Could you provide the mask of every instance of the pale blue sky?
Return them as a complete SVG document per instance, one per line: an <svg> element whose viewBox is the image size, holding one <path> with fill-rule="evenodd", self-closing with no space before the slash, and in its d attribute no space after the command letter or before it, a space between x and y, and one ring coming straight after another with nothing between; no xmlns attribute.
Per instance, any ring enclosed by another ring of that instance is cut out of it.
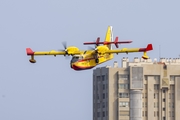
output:
<svg viewBox="0 0 180 120"><path fill-rule="evenodd" d="M176 0L172 1L166 0L151 0L147 1L143 0L98 0L90 0L92 1L82 0L71 1L65 0L0 0L0 48L1 52L0 69L1 73L0 78L0 120L85 120L92 120L92 70L82 71L78 72L70 69L69 61L62 56L54 57L36 57L37 64L29 64L29 58L26 54L25 47L31 47L34 51L43 50L57 50L63 48L61 43L66 40L68 45L74 45L82 49L86 49L88 46L83 46L83 42L94 41L97 37L101 37L101 40L104 39L106 30L108 25L113 25L114 36L119 36L119 40L133 40L132 44L123 45L120 47L146 47L147 43L152 43L155 49L147 54L152 58L159 58L159 45L161 45L161 57L179 57L180 52L179 48L180 40L180 1ZM101 65L99 66L112 65L115 60L119 62L123 56L132 58L135 57L141 57L143 53L128 54L130 55L123 54L115 55L115 59Z"/></svg>

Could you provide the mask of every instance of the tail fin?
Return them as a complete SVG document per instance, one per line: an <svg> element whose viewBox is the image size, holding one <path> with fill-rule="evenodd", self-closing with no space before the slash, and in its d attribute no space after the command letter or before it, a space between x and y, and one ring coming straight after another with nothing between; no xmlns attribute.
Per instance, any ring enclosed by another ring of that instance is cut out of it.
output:
<svg viewBox="0 0 180 120"><path fill-rule="evenodd" d="M106 31L106 36L104 42L112 42L113 40L113 30L112 26L108 26L107 33ZM104 46L106 46L110 49L112 49L112 48L111 44L107 45Z"/></svg>

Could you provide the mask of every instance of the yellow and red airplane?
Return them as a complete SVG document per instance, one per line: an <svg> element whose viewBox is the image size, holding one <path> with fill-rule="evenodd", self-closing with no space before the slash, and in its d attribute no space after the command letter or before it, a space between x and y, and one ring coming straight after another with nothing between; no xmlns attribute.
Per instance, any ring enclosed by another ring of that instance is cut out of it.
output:
<svg viewBox="0 0 180 120"><path fill-rule="evenodd" d="M113 35L112 26L108 26L107 33L106 31L106 36L104 42L100 42L100 38L98 37L96 41L97 42L87 42L83 44L86 45L94 44L97 46L93 49L89 50L81 50L78 48L74 46L65 47L67 46L65 44L64 46L64 50L58 51L53 50L49 51L39 51L35 52L30 49L32 48L26 48L27 55L32 57L31 58L29 61L32 63L36 63L36 61L34 58L34 56L48 55L54 55L52 56L61 55L67 56L65 55L72 56L70 63L71 68L75 70L83 70L90 69L100 64L110 60L113 59L114 55L114 53L118 54L119 53L124 53L139 52L143 52L143 54L142 58L147 59L149 58L146 53L148 51L153 50L152 44L148 44L146 48L129 48L116 49L112 49L112 44L113 44L118 48L118 44L130 43L133 41L118 41L118 37L117 36L113 42ZM101 44L103 45L100 45Z"/></svg>

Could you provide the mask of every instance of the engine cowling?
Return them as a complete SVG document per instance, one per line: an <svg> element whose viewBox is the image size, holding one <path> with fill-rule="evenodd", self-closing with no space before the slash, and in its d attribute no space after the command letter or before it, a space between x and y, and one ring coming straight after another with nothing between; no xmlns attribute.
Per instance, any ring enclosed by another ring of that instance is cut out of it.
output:
<svg viewBox="0 0 180 120"><path fill-rule="evenodd" d="M66 50L68 54L73 54L78 51L79 51L79 48L72 46L70 48L69 46Z"/></svg>
<svg viewBox="0 0 180 120"><path fill-rule="evenodd" d="M97 49L97 52L102 54L106 52L106 51L110 49L106 46L99 46L95 49Z"/></svg>

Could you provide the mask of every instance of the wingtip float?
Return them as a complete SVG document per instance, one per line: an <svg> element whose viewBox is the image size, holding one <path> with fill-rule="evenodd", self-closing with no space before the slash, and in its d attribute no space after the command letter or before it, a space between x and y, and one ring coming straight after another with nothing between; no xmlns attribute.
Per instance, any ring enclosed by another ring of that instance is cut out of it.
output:
<svg viewBox="0 0 180 120"><path fill-rule="evenodd" d="M102 42L100 42L100 37L97 38L96 42L85 42L84 45L90 45L95 44L96 46L94 49L90 50L79 50L79 48L72 46L66 47L68 46L64 46L64 50L58 51L50 50L52 51L34 51L30 48L26 48L26 54L31 57L29 61L32 63L36 63L36 61L34 58L34 56L45 55L52 55L56 56L57 55L72 56L72 58L70 62L70 67L75 70L85 70L90 69L100 64L110 60L114 58L114 54L125 53L139 52L143 52L142 58L144 59L148 59L147 51L149 51L153 50L153 48L152 44L148 44L147 47L143 48L128 48L116 49L112 49L112 45L113 43L116 47L116 48L120 47L117 45L122 44L130 43L132 42L131 40L125 41L119 41L117 36L113 42L113 37L112 26L108 26L107 32L106 33L105 40Z"/></svg>

